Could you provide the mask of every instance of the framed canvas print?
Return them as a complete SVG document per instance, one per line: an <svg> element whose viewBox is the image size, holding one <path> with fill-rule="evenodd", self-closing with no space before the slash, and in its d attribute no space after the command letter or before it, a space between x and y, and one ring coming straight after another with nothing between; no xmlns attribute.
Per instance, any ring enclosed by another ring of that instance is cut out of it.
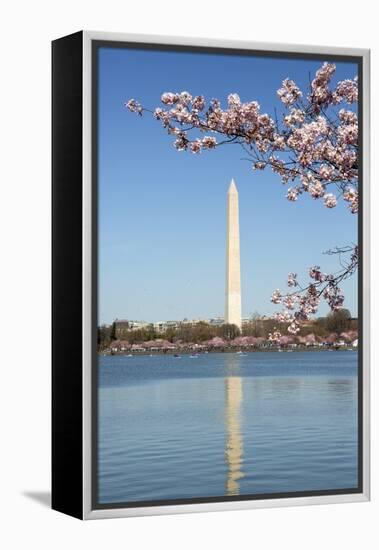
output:
<svg viewBox="0 0 379 550"><path fill-rule="evenodd" d="M127 35L80 31L53 42L53 387L52 508L82 519L215 510L361 501L369 499L369 50Z"/></svg>

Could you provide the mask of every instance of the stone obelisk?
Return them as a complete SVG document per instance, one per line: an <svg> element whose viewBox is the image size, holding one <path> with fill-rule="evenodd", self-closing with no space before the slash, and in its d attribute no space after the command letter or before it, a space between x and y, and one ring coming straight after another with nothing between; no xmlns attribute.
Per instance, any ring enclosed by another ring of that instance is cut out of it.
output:
<svg viewBox="0 0 379 550"><path fill-rule="evenodd" d="M240 270L240 250L239 227L239 205L238 192L233 178L230 185L227 195L227 231L226 254L226 292L225 315L225 323L233 324L241 328L241 293Z"/></svg>

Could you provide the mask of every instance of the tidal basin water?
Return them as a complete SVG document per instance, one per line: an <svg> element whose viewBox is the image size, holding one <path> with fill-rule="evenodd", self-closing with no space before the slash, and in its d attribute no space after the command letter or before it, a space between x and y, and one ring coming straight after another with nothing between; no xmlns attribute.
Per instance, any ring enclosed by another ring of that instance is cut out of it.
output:
<svg viewBox="0 0 379 550"><path fill-rule="evenodd" d="M314 352L258 352L241 355L233 353L216 353L202 354L195 358L185 355L179 358L172 356L115 356L99 357L98 428L98 483L100 503L148 501L236 495L282 493L301 491L347 489L357 487L357 353L353 351Z"/></svg>

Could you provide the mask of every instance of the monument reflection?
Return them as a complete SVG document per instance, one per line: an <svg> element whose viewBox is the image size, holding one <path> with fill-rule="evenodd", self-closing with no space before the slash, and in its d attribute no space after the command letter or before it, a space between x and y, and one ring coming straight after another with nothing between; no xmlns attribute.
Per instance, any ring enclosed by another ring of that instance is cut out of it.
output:
<svg viewBox="0 0 379 550"><path fill-rule="evenodd" d="M243 438L241 428L241 410L243 399L242 379L239 375L240 371L240 358L237 354L231 353L226 353L225 356L225 405L224 409L225 413L225 461L227 466L227 470L225 488L227 495L238 495L240 491L240 485L239 480L245 476L242 470L243 462Z"/></svg>

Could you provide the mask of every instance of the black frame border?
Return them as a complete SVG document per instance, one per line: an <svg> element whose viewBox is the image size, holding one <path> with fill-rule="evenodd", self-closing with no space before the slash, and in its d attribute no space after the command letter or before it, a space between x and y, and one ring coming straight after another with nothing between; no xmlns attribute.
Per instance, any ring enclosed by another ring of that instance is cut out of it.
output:
<svg viewBox="0 0 379 550"><path fill-rule="evenodd" d="M274 44L272 50L258 50L245 48L181 45L127 41L91 40L91 90L92 122L91 157L92 179L91 186L92 192L92 300L91 407L91 456L92 510L102 510L213 503L250 501L355 494L363 494L363 330L363 268L365 251L363 247L363 120L363 55L353 55L304 53L276 51ZM315 490L280 493L268 493L230 496L187 498L107 503L98 503L98 357L97 353L98 281L98 115L98 55L100 48L121 49L129 49L199 53L222 55L293 59L309 59L313 60L356 63L358 70L358 86L359 90L358 109L359 128L358 133L359 188L358 235L359 257L358 274L358 332L359 336L358 363L358 487L332 490Z"/></svg>
<svg viewBox="0 0 379 550"><path fill-rule="evenodd" d="M83 124L83 31L52 41L52 411L51 485L52 489L52 508L80 519L83 515L83 397L82 374L83 370L82 313L82 282L83 256L82 237L83 225L82 206L83 167L82 148Z"/></svg>

